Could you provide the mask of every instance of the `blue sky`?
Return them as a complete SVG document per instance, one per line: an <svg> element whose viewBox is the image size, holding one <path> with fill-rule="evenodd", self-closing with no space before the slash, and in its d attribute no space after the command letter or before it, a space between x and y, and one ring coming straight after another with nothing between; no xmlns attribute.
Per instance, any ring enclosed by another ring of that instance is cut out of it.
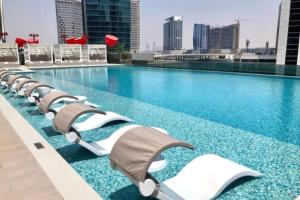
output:
<svg viewBox="0 0 300 200"><path fill-rule="evenodd" d="M216 26L226 25L234 22L235 19L241 18L241 36L240 47L244 47L246 38L250 38L250 47L263 47L266 41L270 41L271 46L275 45L276 34L279 4L281 0L141 0L141 47L145 50L145 43L148 42L152 45L154 41L158 47L162 45L163 25L165 19L174 15L178 15L183 16L184 20L183 43L183 47L187 49L192 48L193 23L204 23ZM35 32L40 34L42 42L47 43L51 42L53 43L57 42L55 7L55 0L4 0L4 11L6 23L6 28L9 35L9 40L12 41L16 36L26 37L31 32Z"/></svg>

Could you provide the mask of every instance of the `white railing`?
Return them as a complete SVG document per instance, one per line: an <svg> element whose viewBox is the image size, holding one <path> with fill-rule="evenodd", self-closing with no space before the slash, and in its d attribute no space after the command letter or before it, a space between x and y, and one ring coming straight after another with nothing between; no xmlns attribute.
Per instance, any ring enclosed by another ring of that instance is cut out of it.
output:
<svg viewBox="0 0 300 200"><path fill-rule="evenodd" d="M26 44L24 50L24 54L25 62L26 64L31 63L41 63L46 62L53 63L53 49L51 44Z"/></svg>
<svg viewBox="0 0 300 200"><path fill-rule="evenodd" d="M9 64L9 63L13 63L18 64L19 62L19 54L17 45L15 44L1 43L0 46L0 63Z"/></svg>
<svg viewBox="0 0 300 200"><path fill-rule="evenodd" d="M106 45L83 45L63 44L55 44L53 49L55 60L55 62L59 63L74 62L98 62L107 63L107 52Z"/></svg>
<svg viewBox="0 0 300 200"><path fill-rule="evenodd" d="M106 45L88 45L88 61L93 62L105 62L106 64L107 60L107 52Z"/></svg>

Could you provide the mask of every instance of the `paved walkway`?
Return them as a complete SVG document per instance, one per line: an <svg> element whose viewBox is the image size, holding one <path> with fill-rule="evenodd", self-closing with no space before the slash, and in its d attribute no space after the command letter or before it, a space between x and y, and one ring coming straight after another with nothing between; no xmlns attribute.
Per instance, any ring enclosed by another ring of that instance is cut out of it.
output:
<svg viewBox="0 0 300 200"><path fill-rule="evenodd" d="M59 200L63 199L47 176L32 155L25 145L18 136L15 131L8 122L0 111L0 200ZM43 152L43 149L39 150Z"/></svg>

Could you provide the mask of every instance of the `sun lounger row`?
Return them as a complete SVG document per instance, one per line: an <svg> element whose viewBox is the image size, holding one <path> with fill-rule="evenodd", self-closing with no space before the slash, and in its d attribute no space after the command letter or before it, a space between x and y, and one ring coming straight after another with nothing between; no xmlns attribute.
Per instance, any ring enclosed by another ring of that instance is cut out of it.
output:
<svg viewBox="0 0 300 200"><path fill-rule="evenodd" d="M138 187L141 194L145 197L154 197L158 199L168 200L170 199L179 200L188 199L186 200L212 199L216 198L226 187L239 178L247 176L258 177L262 175L258 172L229 160L213 154L202 155L196 158L186 165L176 176L161 183L152 176L151 173L163 170L167 165L167 161L162 155L163 152L171 148L180 147L194 150L193 145L176 139L169 135L165 130L155 127L146 127L134 124L127 125L112 133L110 137L101 141L91 142L84 141L81 136L85 131L99 129L106 124L113 121L118 121L133 122L133 120L125 116L113 112L103 111L93 104L87 101L87 98L82 96L74 96L62 91L58 90L51 86L31 79L29 78L4 71L0 71L0 78L2 87L9 89L19 95L26 97L29 102L36 104L40 112L44 114L48 120L52 120L54 130L63 134L70 143L74 143L82 146L98 156L109 156L110 161L112 168L120 171L126 176Z"/></svg>

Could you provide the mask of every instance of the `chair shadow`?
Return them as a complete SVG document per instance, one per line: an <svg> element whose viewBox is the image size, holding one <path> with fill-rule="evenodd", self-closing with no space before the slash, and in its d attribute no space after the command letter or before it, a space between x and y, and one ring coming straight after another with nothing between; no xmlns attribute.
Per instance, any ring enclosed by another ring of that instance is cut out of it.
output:
<svg viewBox="0 0 300 200"><path fill-rule="evenodd" d="M34 110L28 110L27 112L32 116L40 116L45 114L41 113L38 109Z"/></svg>
<svg viewBox="0 0 300 200"><path fill-rule="evenodd" d="M6 89L1 93L5 95L6 95L10 93L10 91Z"/></svg>
<svg viewBox="0 0 300 200"><path fill-rule="evenodd" d="M26 102L22 102L20 103L19 104L19 105L25 107L25 106L28 107L32 107L36 105L34 103Z"/></svg>
<svg viewBox="0 0 300 200"><path fill-rule="evenodd" d="M145 198L141 195L140 194L137 187L136 186L132 184L117 191L111 194L110 193L109 199L114 200L121 200L128 199L129 196L130 198L131 199L140 200L144 200L149 199L153 200L156 198ZM235 181L223 190L223 191L219 196L229 191L234 188L247 182L252 180L257 179L254 177L244 177Z"/></svg>
<svg viewBox="0 0 300 200"><path fill-rule="evenodd" d="M52 126L50 126L46 127L42 128L42 129L46 134L48 137L52 137L61 135L63 134L59 134L61 133L55 131Z"/></svg>
<svg viewBox="0 0 300 200"><path fill-rule="evenodd" d="M24 97L20 95L14 94L12 97L15 99L20 99L24 98Z"/></svg>
<svg viewBox="0 0 300 200"><path fill-rule="evenodd" d="M94 159L98 158L98 156L89 151L77 144L72 144L56 149L59 154L69 163L73 163L81 161Z"/></svg>
<svg viewBox="0 0 300 200"><path fill-rule="evenodd" d="M106 124L101 127L103 128L111 126L119 125L123 124L128 123L128 122L120 120L116 121L113 121Z"/></svg>
<svg viewBox="0 0 300 200"><path fill-rule="evenodd" d="M146 198L141 195L138 189L134 184L128 186L116 191L116 192L110 194L109 197L110 200L122 200L126 199L143 200L155 200L155 198Z"/></svg>
<svg viewBox="0 0 300 200"><path fill-rule="evenodd" d="M228 186L224 189L220 195L221 195L233 189L238 186L250 181L255 180L253 179L257 179L256 177L246 176L247 177L243 177L238 179L233 182Z"/></svg>

